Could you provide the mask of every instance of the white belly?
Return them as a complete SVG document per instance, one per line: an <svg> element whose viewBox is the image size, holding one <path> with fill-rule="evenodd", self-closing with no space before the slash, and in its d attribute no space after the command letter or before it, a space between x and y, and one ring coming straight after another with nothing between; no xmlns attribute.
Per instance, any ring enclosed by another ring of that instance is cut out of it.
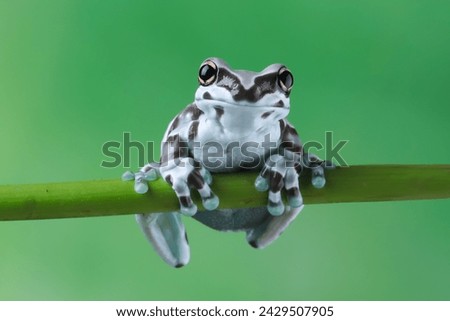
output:
<svg viewBox="0 0 450 321"><path fill-rule="evenodd" d="M278 123L272 123L268 126L257 128L248 128L244 131L241 127L241 132L231 131L226 129L218 123L210 120L204 121L199 124L197 137L195 138L192 146L195 159L201 162L206 168L212 172L224 172L235 171L243 168L250 169L258 169L262 167L267 156L271 150L276 150L280 135L280 131Z"/></svg>

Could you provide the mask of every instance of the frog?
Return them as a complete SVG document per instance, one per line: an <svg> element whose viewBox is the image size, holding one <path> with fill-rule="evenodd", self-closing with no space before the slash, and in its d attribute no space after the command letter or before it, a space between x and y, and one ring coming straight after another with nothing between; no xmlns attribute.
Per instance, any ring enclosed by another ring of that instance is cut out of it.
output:
<svg viewBox="0 0 450 321"><path fill-rule="evenodd" d="M304 168L310 169L312 186L322 188L325 184L324 168L331 165L304 150L296 129L286 119L290 109L290 97L294 82L293 73L283 64L271 64L259 72L233 69L221 58L211 57L202 62L198 71L198 85L193 101L170 122L161 142L161 156L159 162L148 163L135 173L128 171L123 175L122 180L134 180L134 190L142 195L147 192L151 181L162 178L172 187L179 201L179 210L169 212L136 214L136 221L156 252L170 266L177 268L187 265L190 259L190 249L186 230L182 217L191 217L209 227L219 231L245 232L248 244L254 248L261 249L274 242L303 209L304 205L299 184L299 176ZM249 208L219 208L219 196L214 193L212 188L213 174L248 170L255 172L255 192L267 192L267 205ZM191 193L197 191L200 195L204 210L200 210L192 200ZM282 193L286 194L287 202L283 201Z"/></svg>

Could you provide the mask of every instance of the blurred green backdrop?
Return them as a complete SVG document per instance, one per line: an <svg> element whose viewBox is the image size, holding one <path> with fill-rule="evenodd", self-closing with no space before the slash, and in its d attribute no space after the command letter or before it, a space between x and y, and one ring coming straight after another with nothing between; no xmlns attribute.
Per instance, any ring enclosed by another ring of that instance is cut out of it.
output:
<svg viewBox="0 0 450 321"><path fill-rule="evenodd" d="M119 177L125 168L106 169L101 167L101 145L108 140L120 140L123 132L130 132L134 140L159 142L169 121L193 99L198 66L205 57L221 56L235 68L259 70L274 62L286 63L296 76L289 119L298 129L304 141L324 139L324 131L333 131L336 139L350 139L342 154L350 164L375 164L394 163L417 164L449 163L450 39L449 2L436 0L363 1L359 0L221 1L185 1L1 0L0 6L0 176L2 184L46 182ZM243 234L216 233L191 219L185 219L191 243L192 262L178 271L165 265L148 245L131 216L24 222L0 222L0 299L67 300L372 300L450 300L450 200L309 206L275 244L260 252L247 246ZM136 156L132 168L137 168Z"/></svg>

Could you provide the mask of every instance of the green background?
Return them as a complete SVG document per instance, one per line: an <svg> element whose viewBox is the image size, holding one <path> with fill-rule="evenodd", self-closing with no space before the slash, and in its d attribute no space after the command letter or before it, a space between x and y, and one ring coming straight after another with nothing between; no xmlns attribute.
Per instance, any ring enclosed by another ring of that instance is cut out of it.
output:
<svg viewBox="0 0 450 321"><path fill-rule="evenodd" d="M0 0L0 179L3 184L118 178L125 168L106 169L101 167L101 144L111 140L121 141L122 132L131 132L133 140L159 142L170 119L191 101L197 85L197 67L208 56L221 56L235 68L259 70L274 62L286 63L296 77L289 120L296 126L304 141L317 140L323 142L325 131L333 131L335 139L351 140L341 153L349 164L378 164L393 163L416 164L450 163L448 136L450 89L450 44L449 1L401 0L363 1L359 0L223 1L50 1ZM0 222L0 299L103 300L435 300L450 300L450 200L308 206L277 242L259 252L247 245L243 233L221 233L208 229L192 219L185 219L192 250L191 264L182 269L173 269L165 265L151 249L131 216L22 222ZM136 153L131 168L137 168Z"/></svg>

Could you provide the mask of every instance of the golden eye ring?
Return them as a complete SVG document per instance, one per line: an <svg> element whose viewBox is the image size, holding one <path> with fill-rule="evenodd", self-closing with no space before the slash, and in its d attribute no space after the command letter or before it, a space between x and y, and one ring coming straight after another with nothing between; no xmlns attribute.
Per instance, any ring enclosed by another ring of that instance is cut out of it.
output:
<svg viewBox="0 0 450 321"><path fill-rule="evenodd" d="M210 60L209 60L202 64L202 65L199 70L198 80L200 85L204 86L208 86L213 83L216 79L217 77L217 73L218 69L215 63Z"/></svg>

